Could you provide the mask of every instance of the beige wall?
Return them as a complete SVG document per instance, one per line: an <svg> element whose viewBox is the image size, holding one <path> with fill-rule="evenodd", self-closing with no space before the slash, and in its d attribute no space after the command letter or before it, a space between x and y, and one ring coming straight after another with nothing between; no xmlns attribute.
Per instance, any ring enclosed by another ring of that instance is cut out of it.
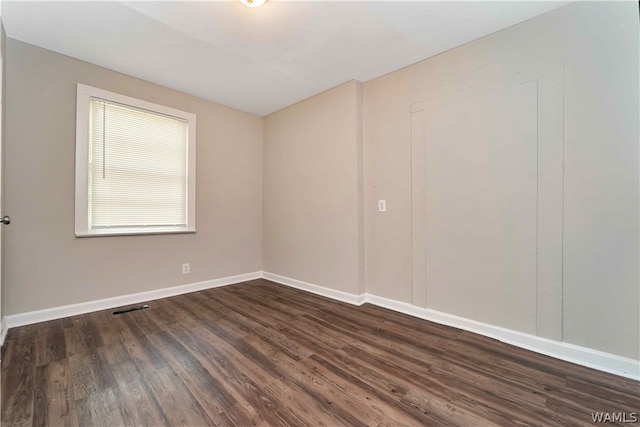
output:
<svg viewBox="0 0 640 427"><path fill-rule="evenodd" d="M352 81L287 108L265 118L264 177L264 231L263 250L265 271L344 292L361 293L361 251L359 231L359 200L358 154L361 149L361 133L358 118L360 111L360 84Z"/></svg>
<svg viewBox="0 0 640 427"><path fill-rule="evenodd" d="M14 40L8 38L6 55L7 71L5 197L6 212L10 212L13 222L5 231L5 247L3 315L7 315L247 273L261 270L262 172L262 119ZM74 183L76 83L81 83L187 111L197 114L197 234L82 238L74 238ZM181 263L191 263L191 275L181 275Z"/></svg>
<svg viewBox="0 0 640 427"><path fill-rule="evenodd" d="M638 11L636 2L575 3L383 77L363 84L365 171L365 244L367 293L411 303L411 140L410 105L480 83L502 78L523 70L553 64L564 64L564 199L562 332L563 341L631 358L640 358L639 220L638 151L639 131L638 84ZM376 199L387 199L388 212L382 215L376 212ZM476 302L459 298L457 310ZM473 283L468 286L493 286L489 283Z"/></svg>

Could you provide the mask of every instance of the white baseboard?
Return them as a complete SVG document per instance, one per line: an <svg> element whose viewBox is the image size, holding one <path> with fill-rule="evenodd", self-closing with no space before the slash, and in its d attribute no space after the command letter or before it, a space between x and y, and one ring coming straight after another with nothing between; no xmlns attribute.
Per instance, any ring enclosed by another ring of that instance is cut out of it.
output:
<svg viewBox="0 0 640 427"><path fill-rule="evenodd" d="M556 341L521 332L508 329L437 311L373 295L367 293L366 302L382 307L437 323L461 329L499 340L512 345L583 366L625 377L640 381L640 361L564 342Z"/></svg>
<svg viewBox="0 0 640 427"><path fill-rule="evenodd" d="M262 277L262 272L250 273L222 278L155 290L119 296L98 300L56 307L24 313L6 316L6 328L14 327L62 318L122 306L130 305L187 293L258 279ZM3 321L3 340L4 338L5 325Z"/></svg>
<svg viewBox="0 0 640 427"><path fill-rule="evenodd" d="M522 348L562 360L620 376L640 381L640 361L564 342L560 342L457 316L374 295L369 293L358 295L335 290L300 281L279 275L263 272L263 278L295 288L356 305L360 305L365 302L436 323L454 327L485 336Z"/></svg>
<svg viewBox="0 0 640 427"><path fill-rule="evenodd" d="M262 278L291 287L333 299L356 305L362 305L365 301L365 294L358 295L332 289L301 281L287 277L267 272L263 272Z"/></svg>
<svg viewBox="0 0 640 427"><path fill-rule="evenodd" d="M255 272L245 274L150 291L52 308L7 316L3 318L0 324L0 345L2 345L9 328L61 318L178 295L262 278L294 288L355 305L360 305L366 302L419 318L476 333L522 348L587 367L640 381L640 361L564 342L559 342L445 313L370 294L353 294L266 272Z"/></svg>
<svg viewBox="0 0 640 427"><path fill-rule="evenodd" d="M0 323L0 347L3 345L8 331L6 317L2 317L2 319Z"/></svg>

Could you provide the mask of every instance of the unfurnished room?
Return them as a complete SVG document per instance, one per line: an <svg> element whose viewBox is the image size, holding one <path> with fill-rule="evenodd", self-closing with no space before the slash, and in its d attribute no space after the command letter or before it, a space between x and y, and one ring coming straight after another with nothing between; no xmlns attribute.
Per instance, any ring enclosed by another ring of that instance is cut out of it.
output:
<svg viewBox="0 0 640 427"><path fill-rule="evenodd" d="M561 426L640 425L640 7L633 1L367 1L245 0L201 1L0 1L0 264L1 426Z"/></svg>

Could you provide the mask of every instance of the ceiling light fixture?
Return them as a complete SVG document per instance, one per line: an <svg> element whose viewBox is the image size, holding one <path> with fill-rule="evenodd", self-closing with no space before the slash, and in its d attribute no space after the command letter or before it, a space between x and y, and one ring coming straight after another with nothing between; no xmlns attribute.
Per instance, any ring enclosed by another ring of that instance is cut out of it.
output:
<svg viewBox="0 0 640 427"><path fill-rule="evenodd" d="M242 3L248 6L253 7L258 7L264 4L268 0L240 0Z"/></svg>

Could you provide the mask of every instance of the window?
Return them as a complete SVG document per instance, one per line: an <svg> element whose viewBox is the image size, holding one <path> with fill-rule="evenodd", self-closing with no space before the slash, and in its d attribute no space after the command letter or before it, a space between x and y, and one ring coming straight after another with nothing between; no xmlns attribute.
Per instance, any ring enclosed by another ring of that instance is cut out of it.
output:
<svg viewBox="0 0 640 427"><path fill-rule="evenodd" d="M78 83L77 91L75 235L85 236L195 232L195 167L196 115L84 85Z"/></svg>

